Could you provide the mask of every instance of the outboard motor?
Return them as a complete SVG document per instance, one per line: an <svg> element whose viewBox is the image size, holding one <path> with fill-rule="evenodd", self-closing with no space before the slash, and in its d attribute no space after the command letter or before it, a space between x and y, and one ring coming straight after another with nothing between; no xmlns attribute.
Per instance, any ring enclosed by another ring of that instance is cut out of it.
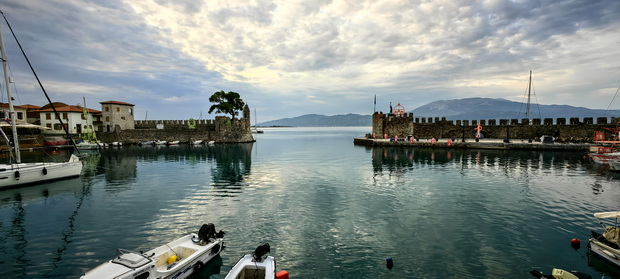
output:
<svg viewBox="0 0 620 279"><path fill-rule="evenodd" d="M258 262L262 262L263 259L262 258L263 256L270 252L270 246L268 243L264 243L256 248L254 252L252 254L254 261Z"/></svg>
<svg viewBox="0 0 620 279"><path fill-rule="evenodd" d="M199 230L198 235L199 238L201 242L205 242L208 243L210 238L215 238L216 230L215 232L215 227L213 223L209 223L207 224L203 224Z"/></svg>

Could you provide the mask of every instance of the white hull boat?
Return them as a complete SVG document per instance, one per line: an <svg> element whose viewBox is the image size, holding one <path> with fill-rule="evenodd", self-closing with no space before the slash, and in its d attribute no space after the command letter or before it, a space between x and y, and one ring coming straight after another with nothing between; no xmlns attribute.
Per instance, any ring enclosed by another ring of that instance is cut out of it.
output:
<svg viewBox="0 0 620 279"><path fill-rule="evenodd" d="M200 229L198 234L192 233L144 253L134 252L122 249L118 250L114 258L98 266L84 274L80 279L86 279L90 278L97 279L107 278L122 279L133 279L137 278L144 279L167 278L182 279L188 277L218 255L224 247L223 232L215 232L215 228L213 224L205 224Z"/></svg>
<svg viewBox="0 0 620 279"><path fill-rule="evenodd" d="M237 262L226 276L225 279L288 279L289 277L288 272L284 271L276 272L276 262L274 257L270 256L265 256L265 254L270 252L270 247L268 243L265 243L256 248L256 250L251 254L246 254Z"/></svg>
<svg viewBox="0 0 620 279"><path fill-rule="evenodd" d="M172 141L168 142L168 145L179 145L180 141L176 140L178 141Z"/></svg>
<svg viewBox="0 0 620 279"><path fill-rule="evenodd" d="M204 143L204 141L202 140L194 140L196 141L192 141L191 144L194 145L200 145Z"/></svg>
<svg viewBox="0 0 620 279"><path fill-rule="evenodd" d="M156 145L166 145L167 143L167 141L158 140L153 143Z"/></svg>
<svg viewBox="0 0 620 279"><path fill-rule="evenodd" d="M0 189L4 188L17 187L67 178L80 176L83 165L82 163L76 155L71 155L71 156L68 162L31 163L7 164L0 164Z"/></svg>
<svg viewBox="0 0 620 279"><path fill-rule="evenodd" d="M588 274L577 271L567 271L562 269L554 268L553 268L551 274L543 274L542 272L535 270L530 271L530 274L536 278L543 279L593 279L591 278L593 277Z"/></svg>
<svg viewBox="0 0 620 279"><path fill-rule="evenodd" d="M19 187L25 185L47 182L54 180L69 178L79 176L82 170L82 163L77 156L71 155L70 159L66 162L44 162L22 163L20 154L19 139L17 131L16 115L12 101L11 89L11 80L8 74L8 61L2 36L1 27L0 30L0 53L2 61L4 76L4 86L6 91L9 108L8 122L10 122L12 131L12 139L8 138L4 131L0 129L0 133L6 142L10 149L10 160L8 164L0 164L0 189L4 188ZM12 159L15 159L13 163Z"/></svg>
<svg viewBox="0 0 620 279"><path fill-rule="evenodd" d="M592 231L589 239L588 248L591 254L613 265L618 268L620 268L620 229L619 225L620 217L620 211L613 212L607 212L595 213L594 217L598 219L601 224L604 228L604 232L602 234ZM615 219L614 225L610 226L604 224L599 220L603 218Z"/></svg>
<svg viewBox="0 0 620 279"><path fill-rule="evenodd" d="M81 141L77 143L76 144L77 149L82 150L96 150L100 148L100 145L101 144L88 141Z"/></svg>

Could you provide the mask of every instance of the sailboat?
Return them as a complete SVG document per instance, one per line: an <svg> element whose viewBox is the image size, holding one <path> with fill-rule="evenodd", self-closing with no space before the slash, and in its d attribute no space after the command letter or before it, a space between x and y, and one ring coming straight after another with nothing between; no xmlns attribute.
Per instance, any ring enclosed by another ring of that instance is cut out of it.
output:
<svg viewBox="0 0 620 279"><path fill-rule="evenodd" d="M254 129L251 131L254 133L264 133L264 131L260 130L258 130L257 123L256 113L256 109L254 109L255 111L255 122Z"/></svg>
<svg viewBox="0 0 620 279"><path fill-rule="evenodd" d="M1 28L0 29L0 54L2 58L6 93L8 98L9 110L9 118L11 123L12 133L12 143L1 128L0 131L10 149L9 163L5 164L0 164L0 189L16 187L31 184L36 184L49 181L79 176L83 167L82 163L76 155L72 154L68 161L64 162L44 162L22 163L21 160L16 123L16 115L12 101L12 97L10 87L10 78L8 72L8 65Z"/></svg>

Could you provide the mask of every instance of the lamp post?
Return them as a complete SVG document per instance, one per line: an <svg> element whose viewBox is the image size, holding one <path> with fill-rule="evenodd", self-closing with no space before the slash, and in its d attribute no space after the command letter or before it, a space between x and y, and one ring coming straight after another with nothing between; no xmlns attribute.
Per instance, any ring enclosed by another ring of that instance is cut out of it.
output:
<svg viewBox="0 0 620 279"><path fill-rule="evenodd" d="M506 138L504 142L506 143L510 143L509 133L510 129L510 119L507 123L507 127Z"/></svg>
<svg viewBox="0 0 620 279"><path fill-rule="evenodd" d="M465 141L465 125L464 121L461 122L462 126L462 143L466 142Z"/></svg>

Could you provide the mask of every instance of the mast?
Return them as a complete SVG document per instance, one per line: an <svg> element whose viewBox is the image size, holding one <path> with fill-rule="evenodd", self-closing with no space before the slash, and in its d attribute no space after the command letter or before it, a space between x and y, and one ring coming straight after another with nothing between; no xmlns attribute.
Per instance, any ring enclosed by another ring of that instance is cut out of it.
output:
<svg viewBox="0 0 620 279"><path fill-rule="evenodd" d="M1 26L0 29L0 52L3 64L3 69L9 107L9 117L11 122L13 141L13 148L15 152L16 163L21 163L21 160L19 147L17 131L15 119L15 114L10 87L10 82L11 80L8 74L8 62L6 54L5 49L4 43L2 35Z"/></svg>
<svg viewBox="0 0 620 279"><path fill-rule="evenodd" d="M530 75L528 89L528 99L527 104L526 117L530 122L530 108L531 100L530 102L531 93L531 89L532 75L532 71L530 71Z"/></svg>

